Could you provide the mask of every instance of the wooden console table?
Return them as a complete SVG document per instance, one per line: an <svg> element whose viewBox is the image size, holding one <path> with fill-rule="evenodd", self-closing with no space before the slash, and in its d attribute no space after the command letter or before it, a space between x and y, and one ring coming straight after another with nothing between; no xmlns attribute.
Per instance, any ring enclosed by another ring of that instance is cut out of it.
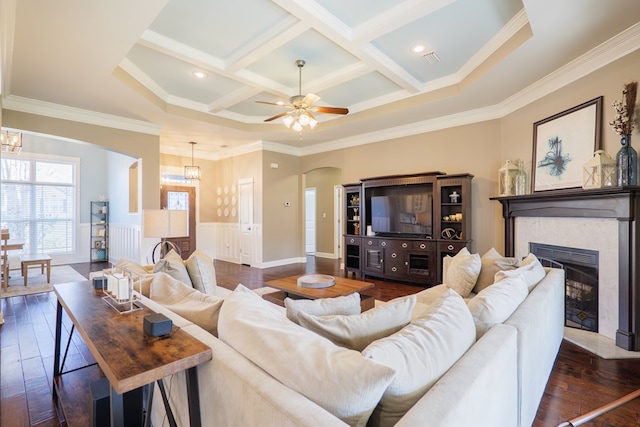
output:
<svg viewBox="0 0 640 427"><path fill-rule="evenodd" d="M87 399L89 384L83 384L84 389L79 390L83 395L74 397L70 395L72 391L78 392L73 379L66 380L65 376L78 371L63 372L61 361L62 318L65 311L84 340L101 370L109 381L111 389L111 425L142 425L143 419L142 414L129 414L123 403L123 395L178 372L186 370L189 411L192 426L201 426L196 366L212 358L211 348L176 327L169 337L150 337L143 332L143 317L154 312L147 308L122 315L102 300L102 292L94 290L90 281L54 285L54 291L58 299L57 312L53 380L53 397L60 403L68 425L88 425L89 403ZM84 409L76 407L78 401L86 405Z"/></svg>

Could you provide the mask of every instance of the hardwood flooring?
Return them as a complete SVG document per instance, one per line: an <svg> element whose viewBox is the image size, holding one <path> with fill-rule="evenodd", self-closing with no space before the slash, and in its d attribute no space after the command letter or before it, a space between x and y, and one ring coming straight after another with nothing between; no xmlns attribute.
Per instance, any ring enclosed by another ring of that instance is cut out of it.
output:
<svg viewBox="0 0 640 427"><path fill-rule="evenodd" d="M51 397L56 297L52 292L0 300L6 323L0 329L0 427L45 426L66 426L59 418ZM640 388L640 359L604 360L564 340L560 350L534 423L534 427L556 426L562 422L589 411ZM296 274L317 273L342 275L338 261L312 257L305 263L265 269L258 269L215 260L216 276L219 285L232 289L239 283L253 289L263 286L266 281ZM603 427L640 426L640 398L584 425ZM421 291L420 287L403 284L371 280L376 286L366 293L382 301ZM67 359L67 366L80 366L94 361L83 341L75 334ZM89 272L102 269L105 265L90 263L71 265L81 274L88 276ZM65 322L63 336L69 332L71 322Z"/></svg>

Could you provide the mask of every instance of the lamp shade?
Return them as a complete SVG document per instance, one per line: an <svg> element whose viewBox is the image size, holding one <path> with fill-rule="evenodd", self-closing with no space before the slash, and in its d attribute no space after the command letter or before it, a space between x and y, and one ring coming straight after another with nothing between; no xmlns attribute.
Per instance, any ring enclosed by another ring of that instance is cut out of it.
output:
<svg viewBox="0 0 640 427"><path fill-rule="evenodd" d="M153 209L147 209L143 211L143 233L144 237L170 238L188 236L188 231L187 210L181 210Z"/></svg>

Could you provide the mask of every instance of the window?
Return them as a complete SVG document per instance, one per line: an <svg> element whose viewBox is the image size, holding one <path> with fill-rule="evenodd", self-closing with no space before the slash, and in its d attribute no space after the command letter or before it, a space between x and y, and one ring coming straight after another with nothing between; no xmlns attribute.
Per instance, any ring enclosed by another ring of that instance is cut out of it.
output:
<svg viewBox="0 0 640 427"><path fill-rule="evenodd" d="M24 242L24 253L70 253L75 251L75 230L77 206L76 178L77 160L61 160L51 158L21 157L2 157L1 162L0 202L2 226L8 228L12 240Z"/></svg>

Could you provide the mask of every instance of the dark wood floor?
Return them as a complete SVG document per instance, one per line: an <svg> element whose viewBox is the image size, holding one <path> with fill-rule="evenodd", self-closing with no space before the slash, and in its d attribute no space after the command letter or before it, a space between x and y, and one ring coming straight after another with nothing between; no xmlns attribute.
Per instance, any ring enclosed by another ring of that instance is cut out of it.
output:
<svg viewBox="0 0 640 427"><path fill-rule="evenodd" d="M61 426L51 398L51 383L53 360L55 314L55 297L53 292L22 297L4 298L1 302L6 324L0 327L0 427L29 426ZM560 423L640 388L640 359L622 360L604 360L567 342L563 342L537 416L534 427L556 426ZM259 269L219 261L215 262L217 280L219 285L232 289L239 283L253 289L263 286L265 281L297 274L311 273L342 274L337 261L310 257L307 263L264 269ZM607 427L640 426L640 398L585 425ZM377 286L366 293L380 300L386 300L420 291L420 287L372 280ZM69 351L66 367L81 366L94 360L82 340L76 337ZM78 273L88 276L89 272L102 269L103 264L73 264ZM66 322L65 328L68 334L70 323Z"/></svg>

